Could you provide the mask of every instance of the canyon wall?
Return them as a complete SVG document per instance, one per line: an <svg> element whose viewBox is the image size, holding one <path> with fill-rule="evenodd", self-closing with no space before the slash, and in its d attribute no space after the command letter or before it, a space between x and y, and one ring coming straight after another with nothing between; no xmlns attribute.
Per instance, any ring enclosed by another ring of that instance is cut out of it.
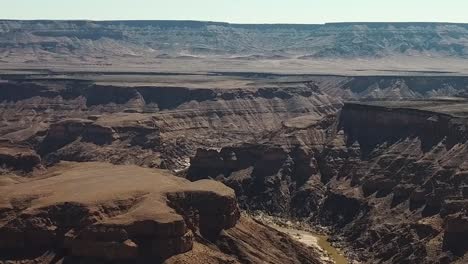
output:
<svg viewBox="0 0 468 264"><path fill-rule="evenodd" d="M255 138L281 125L282 120L299 116L305 113L319 117L336 112L341 105L339 100L300 84L292 86L251 88L215 89L149 86L139 87L104 86L82 81L52 80L54 81L13 81L0 84L2 103L0 137L5 141L31 148L41 156L44 164L50 164L59 160L80 161L104 161L174 169L184 168L197 147L221 147Z"/></svg>
<svg viewBox="0 0 468 264"><path fill-rule="evenodd" d="M93 162L62 162L42 173L39 177L24 178L19 182L0 186L0 262L13 263L48 263L52 262L79 263L238 263L265 261L272 263L320 263L318 251L307 248L289 237L240 214L233 191L221 183L205 180L190 182L165 171L132 166Z"/></svg>
<svg viewBox="0 0 468 264"><path fill-rule="evenodd" d="M466 260L466 226L466 172L467 110L463 92L466 88L466 77L393 77L389 78L322 76L272 76L267 74L256 81L239 87L186 87L182 86L105 84L87 80L56 78L21 79L15 78L1 82L0 154L2 186L21 184L32 175L42 175L65 161L84 162L96 161L156 168L168 168L193 181L214 178L235 190L240 207L249 211L262 211L278 216L295 218L328 228L336 241L349 249L357 259L387 263L415 262L428 263L434 260L444 263ZM241 225L219 233L204 228L203 239L216 239L216 246L226 259L241 248L249 260L259 257L237 242L246 239L244 231L259 228L255 223L240 220ZM343 104L344 98L372 99L377 86L382 92L376 98L380 99L392 94L398 99L409 97L418 100L402 101L371 101ZM188 210L196 205L179 199L175 194L169 206L177 211ZM29 225L21 216L23 211L9 208L5 217L17 215L21 222L13 222L11 227ZM293 262L300 262L304 252L289 242ZM89 237L99 242L100 236L71 234L71 240L84 241ZM285 252L280 250L273 255L262 253L280 263ZM18 236L12 235L12 243L22 243ZM47 207L40 215L56 212ZM39 234L50 238L49 228ZM29 204L20 199L20 208ZM266 237L272 236L266 229L262 234ZM206 226L200 218L197 227ZM197 244L195 251L204 247Z"/></svg>
<svg viewBox="0 0 468 264"><path fill-rule="evenodd" d="M344 238L343 245L349 246L356 255L369 262L398 263L412 262L422 263L464 261L467 250L465 228L468 208L466 192L467 128L467 119L425 110L384 106L379 103L369 104L347 103L333 122L329 118L311 122L291 122L260 142L215 150L199 150L191 162L187 177L192 180L209 177L221 181L235 190L242 208L253 211L259 210L286 217L305 219L311 223L328 227L335 234Z"/></svg>

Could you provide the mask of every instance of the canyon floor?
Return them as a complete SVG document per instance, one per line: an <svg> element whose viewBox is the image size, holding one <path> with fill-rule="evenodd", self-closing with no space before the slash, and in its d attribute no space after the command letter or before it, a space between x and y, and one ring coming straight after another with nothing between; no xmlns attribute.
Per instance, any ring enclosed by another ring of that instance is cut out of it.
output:
<svg viewBox="0 0 468 264"><path fill-rule="evenodd" d="M328 263L342 263L344 257L354 263L466 263L468 259L468 118L468 77L459 72L402 71L379 74L375 71L355 73L343 71L339 74L242 71L182 71L91 68L77 70L72 67L14 67L10 64L0 71L0 261L11 263ZM250 216L258 213L296 223L305 228L279 226ZM311 230L320 230L330 240L326 246L314 242L318 235ZM330 258L327 254L336 249L344 254Z"/></svg>

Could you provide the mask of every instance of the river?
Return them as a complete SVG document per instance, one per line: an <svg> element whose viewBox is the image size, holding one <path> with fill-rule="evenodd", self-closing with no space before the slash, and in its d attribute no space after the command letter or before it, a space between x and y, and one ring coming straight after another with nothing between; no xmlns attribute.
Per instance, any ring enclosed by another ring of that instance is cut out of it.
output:
<svg viewBox="0 0 468 264"><path fill-rule="evenodd" d="M294 239L308 246L314 247L326 253L322 260L327 261L331 261L336 264L345 264L349 263L347 259L341 251L333 246L328 240L328 238L326 235L322 235L311 232L293 228L289 227L282 227L275 225L269 225L276 229L291 236Z"/></svg>
<svg viewBox="0 0 468 264"><path fill-rule="evenodd" d="M295 228L295 226L290 221L286 221L281 219L269 216L262 215L258 215L254 217L260 221L269 226L277 230L287 234L297 241L302 243L310 247L316 248L319 252L323 253L321 257L324 263L346 264L351 263L346 257L339 249L334 247L328 240L328 236L304 229Z"/></svg>

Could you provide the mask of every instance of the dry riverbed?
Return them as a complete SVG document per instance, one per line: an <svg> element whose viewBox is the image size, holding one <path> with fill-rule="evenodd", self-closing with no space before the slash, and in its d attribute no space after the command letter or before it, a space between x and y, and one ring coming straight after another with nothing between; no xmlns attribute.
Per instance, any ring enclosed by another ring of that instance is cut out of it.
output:
<svg viewBox="0 0 468 264"><path fill-rule="evenodd" d="M321 259L323 263L346 264L351 263L355 264L359 262L348 260L346 256L342 253L340 249L334 247L328 240L328 236L321 232L314 231L298 223L294 223L288 220L283 219L262 214L255 214L253 217L264 224L289 235L294 239L310 247L317 249L322 254Z"/></svg>

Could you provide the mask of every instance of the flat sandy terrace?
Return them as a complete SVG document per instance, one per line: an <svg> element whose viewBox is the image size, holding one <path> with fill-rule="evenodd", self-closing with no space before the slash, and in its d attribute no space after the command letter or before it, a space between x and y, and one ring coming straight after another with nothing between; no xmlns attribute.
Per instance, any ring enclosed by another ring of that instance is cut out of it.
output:
<svg viewBox="0 0 468 264"><path fill-rule="evenodd" d="M173 176L168 171L150 169L132 166L115 165L97 162L86 162L80 163L62 162L42 174L23 182L4 186L0 186L0 190L3 195L0 199L0 208L5 209L14 207L14 201L31 201L29 211L63 203L78 203L84 206L93 207L98 207L103 204L124 199L134 199L139 200L132 210L116 217L112 216L101 221L121 221L126 223L138 219L160 219L164 220L176 218L181 218L174 210L167 205L167 193L184 192L203 192L234 198L234 191L218 182L205 180L193 182ZM0 222L0 226L5 223Z"/></svg>
<svg viewBox="0 0 468 264"><path fill-rule="evenodd" d="M131 72L186 73L229 72L247 72L268 73L296 75L301 74L348 75L355 76L370 75L468 75L468 59L446 57L442 58L426 56L406 56L378 58L337 59L326 59L322 58L302 59L289 58L277 59L242 59L211 56L212 57L168 58L146 58L138 57L130 58L126 57L118 58L88 58L84 60L74 60L70 58L51 58L43 61L21 58L8 61L0 60L0 72L20 70L21 71L29 70L34 71L41 69L48 69L57 72Z"/></svg>
<svg viewBox="0 0 468 264"><path fill-rule="evenodd" d="M434 112L438 113L447 114L457 117L468 118L468 99L462 98L451 98L448 97L444 98L422 100L414 100L392 101L376 101L360 102L357 104L363 104L367 105L380 106L389 108L408 109L413 109Z"/></svg>
<svg viewBox="0 0 468 264"><path fill-rule="evenodd" d="M403 57L403 58L331 60L301 60L297 59L265 60L246 60L218 58L165 59L149 62L129 61L101 64L88 61L79 63L73 62L68 63L48 61L41 63L33 62L29 63L19 62L0 62L0 82L13 79L42 80L77 80L90 81L99 85L119 86L124 87L151 86L197 88L224 88L228 89L265 87L296 83L307 82L321 76L391 76L468 77L468 60L456 59L417 57Z"/></svg>

